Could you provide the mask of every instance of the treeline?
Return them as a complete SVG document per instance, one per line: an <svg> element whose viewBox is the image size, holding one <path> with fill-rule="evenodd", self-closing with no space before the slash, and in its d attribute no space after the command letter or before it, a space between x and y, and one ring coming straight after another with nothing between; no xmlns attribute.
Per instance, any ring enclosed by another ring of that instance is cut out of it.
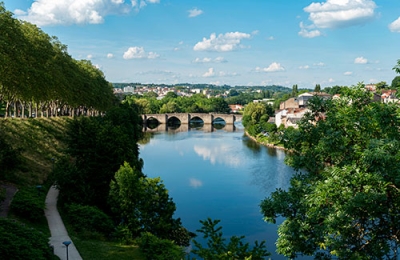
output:
<svg viewBox="0 0 400 260"><path fill-rule="evenodd" d="M214 97L208 98L202 94L195 94L189 97L179 96L173 92L168 92L166 96L161 99L157 99L157 94L153 92L149 92L142 96L138 95L131 95L125 97L124 103L132 104L136 104L140 109L141 114L173 113L207 113L212 112L225 113L229 113L230 109L228 104L224 98L220 97Z"/></svg>
<svg viewBox="0 0 400 260"><path fill-rule="evenodd" d="M48 116L84 114L95 114L110 107L114 97L111 84L107 82L102 72L87 60L75 60L67 53L67 46L63 44L55 37L48 35L35 25L13 18L13 14L5 9L4 3L0 2L0 30L2 35L0 43L0 102L5 105L5 117L9 116L20 117L30 116L34 113L38 116Z"/></svg>

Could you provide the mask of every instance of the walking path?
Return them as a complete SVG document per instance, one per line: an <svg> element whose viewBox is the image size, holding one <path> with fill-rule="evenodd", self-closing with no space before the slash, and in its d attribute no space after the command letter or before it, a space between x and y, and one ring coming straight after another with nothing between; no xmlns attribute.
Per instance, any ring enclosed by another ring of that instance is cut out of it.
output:
<svg viewBox="0 0 400 260"><path fill-rule="evenodd" d="M14 196L18 189L13 185L12 184L0 183L0 187L4 189L6 193L5 194L6 196L4 201L0 202L0 217L2 217L6 218L8 215L9 210L11 202Z"/></svg>
<svg viewBox="0 0 400 260"><path fill-rule="evenodd" d="M82 260L82 259L74 244L72 243L67 247L62 242L70 241L72 242L68 234L61 218L57 209L57 200L59 192L53 185L49 190L46 197L46 201L45 215L47 219L49 227L51 233L50 242L54 249L54 254L60 258L60 260ZM68 252L68 258L66 257Z"/></svg>

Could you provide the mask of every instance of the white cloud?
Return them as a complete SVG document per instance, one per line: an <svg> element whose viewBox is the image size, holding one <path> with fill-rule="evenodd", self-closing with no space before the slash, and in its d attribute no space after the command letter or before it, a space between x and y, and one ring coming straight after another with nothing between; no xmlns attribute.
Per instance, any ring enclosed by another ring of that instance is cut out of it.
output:
<svg viewBox="0 0 400 260"><path fill-rule="evenodd" d="M275 40L275 38L273 36L271 36L267 38L269 39L267 40L273 41L271 40Z"/></svg>
<svg viewBox="0 0 400 260"><path fill-rule="evenodd" d="M299 69L308 69L311 67L309 65L305 65L303 66L299 66Z"/></svg>
<svg viewBox="0 0 400 260"><path fill-rule="evenodd" d="M400 33L400 16L399 18L390 24L389 27L390 31L395 32L396 32Z"/></svg>
<svg viewBox="0 0 400 260"><path fill-rule="evenodd" d="M193 9L192 9L188 11L189 13L189 17L192 18L200 15L203 14L203 11L199 9L195 8Z"/></svg>
<svg viewBox="0 0 400 260"><path fill-rule="evenodd" d="M215 76L215 73L213 68L209 68L207 72L203 74L203 77L210 77Z"/></svg>
<svg viewBox="0 0 400 260"><path fill-rule="evenodd" d="M200 180L193 178L192 177L189 181L190 184L189 185L194 188L202 187L203 186L203 182Z"/></svg>
<svg viewBox="0 0 400 260"><path fill-rule="evenodd" d="M325 2L313 2L308 6L304 8L305 12L309 13L309 18L317 28L338 28L364 24L371 20L375 17L375 12L374 12L377 7L373 0L328 0Z"/></svg>
<svg viewBox="0 0 400 260"><path fill-rule="evenodd" d="M212 62L216 63L220 63L227 62L223 57L216 57L215 59L211 59L211 58L206 57L202 59L201 58L197 58L192 62L197 63L210 63Z"/></svg>
<svg viewBox="0 0 400 260"><path fill-rule="evenodd" d="M317 62L319 63L315 63L312 65L322 67L326 65L322 62Z"/></svg>
<svg viewBox="0 0 400 260"><path fill-rule="evenodd" d="M202 58L197 58L192 62L197 63L209 63L213 60L210 58L204 57L206 58L200 59Z"/></svg>
<svg viewBox="0 0 400 260"><path fill-rule="evenodd" d="M239 74L235 72L232 73L228 72L221 71L217 72L213 69L215 68L209 68L207 72L206 72L201 76L206 78L209 77L225 77L238 76Z"/></svg>
<svg viewBox="0 0 400 260"><path fill-rule="evenodd" d="M353 72L348 71L344 73L345 76L349 76L353 74Z"/></svg>
<svg viewBox="0 0 400 260"><path fill-rule="evenodd" d="M115 56L111 53L108 53L107 55L107 59L108 57L109 59L114 57Z"/></svg>
<svg viewBox="0 0 400 260"><path fill-rule="evenodd" d="M256 71L259 72L273 72L284 71L285 69L280 63L274 62L273 63L268 66L269 67L264 68L256 67Z"/></svg>
<svg viewBox="0 0 400 260"><path fill-rule="evenodd" d="M221 63L227 62L228 61L224 58L220 56L218 58L217 56L214 60L214 62Z"/></svg>
<svg viewBox="0 0 400 260"><path fill-rule="evenodd" d="M297 33L301 36L305 38L312 38L316 37L321 36L321 32L319 30L313 29L316 27L312 25L310 26L306 26L302 23L304 22L300 22L300 31Z"/></svg>
<svg viewBox="0 0 400 260"><path fill-rule="evenodd" d="M126 59L154 59L159 57L160 56L156 53L152 52L146 53L143 47L138 47L134 46L136 47L129 47L129 49L123 54L123 58Z"/></svg>
<svg viewBox="0 0 400 260"><path fill-rule="evenodd" d="M364 64L368 63L368 60L366 58L362 57L357 57L356 59L355 57L354 63L357 64Z"/></svg>
<svg viewBox="0 0 400 260"><path fill-rule="evenodd" d="M136 7L137 1L132 1L132 6L125 4L125 0L35 0L27 11L17 9L15 13L19 19L25 20L38 25L38 26L55 25L84 24L98 24L104 22L104 17L111 14L126 13L130 11L134 8L137 10L141 7ZM158 3L158 0L147 0L148 3ZM145 5L147 1L141 0Z"/></svg>
<svg viewBox="0 0 400 260"><path fill-rule="evenodd" d="M331 83L335 82L336 81L332 78L329 78L328 82Z"/></svg>
<svg viewBox="0 0 400 260"><path fill-rule="evenodd" d="M247 39L251 37L251 35L246 33L236 32L228 32L230 33L220 34L217 37L215 33L211 34L209 39L203 38L203 40L202 41L197 43L193 48L193 50L198 51L216 51L220 52L231 51L233 50L241 47L240 44L242 39Z"/></svg>
<svg viewBox="0 0 400 260"><path fill-rule="evenodd" d="M92 54L88 54L87 56L87 60L88 58L89 60L93 58L93 55Z"/></svg>

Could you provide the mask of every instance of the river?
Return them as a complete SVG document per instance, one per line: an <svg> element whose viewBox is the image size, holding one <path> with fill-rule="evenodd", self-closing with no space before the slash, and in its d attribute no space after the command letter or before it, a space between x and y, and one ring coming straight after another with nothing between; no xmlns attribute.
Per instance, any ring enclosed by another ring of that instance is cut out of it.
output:
<svg viewBox="0 0 400 260"><path fill-rule="evenodd" d="M150 177L161 177L164 183L177 207L176 217L180 217L184 226L193 232L200 228L199 220L203 220L208 217L221 220L222 230L225 236L240 235L246 235L246 242L250 242L266 240L267 248L272 254L270 259L286 259L275 253L275 242L277 238L277 225L269 224L263 221L259 205L262 200L277 188L287 189L294 171L284 164L285 151L259 145L244 135L242 124L236 124L234 128L212 129L204 127L200 129L188 129L184 127L174 131L165 128L153 133L147 143L140 145L140 156L144 161L144 167L143 172Z"/></svg>

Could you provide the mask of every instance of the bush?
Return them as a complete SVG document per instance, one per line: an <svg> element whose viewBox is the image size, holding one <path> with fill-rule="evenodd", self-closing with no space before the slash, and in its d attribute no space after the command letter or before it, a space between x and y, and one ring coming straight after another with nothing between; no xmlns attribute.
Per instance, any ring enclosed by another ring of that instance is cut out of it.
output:
<svg viewBox="0 0 400 260"><path fill-rule="evenodd" d="M12 202L11 207L11 211L17 216L24 219L31 221L36 221L44 216L45 202L44 193L43 193L35 187L27 187L19 190L15 195Z"/></svg>
<svg viewBox="0 0 400 260"><path fill-rule="evenodd" d="M96 207L92 206L88 206L76 204L71 204L66 206L67 213L69 222L74 230L77 231L82 232L87 234L87 230L92 233L97 232L104 235L110 235L114 230L114 226L112 221L110 217L106 214Z"/></svg>
<svg viewBox="0 0 400 260"><path fill-rule="evenodd" d="M137 240L138 246L139 244L140 249L147 260L169 260L174 259L178 260L183 258L184 260L185 254L182 248L175 244L171 241L166 239L161 239L155 236L148 232L144 232Z"/></svg>
<svg viewBox="0 0 400 260"><path fill-rule="evenodd" d="M21 162L20 154L18 150L12 148L12 147L5 139L1 129L0 130L0 148L1 146L0 153L0 179L5 180L11 180L14 172L16 171Z"/></svg>
<svg viewBox="0 0 400 260"><path fill-rule="evenodd" d="M15 221L4 218L0 218L0 253L1 259L31 259L40 260L55 259L52 251L48 243L48 237L43 234L35 229L27 227L22 224Z"/></svg>

